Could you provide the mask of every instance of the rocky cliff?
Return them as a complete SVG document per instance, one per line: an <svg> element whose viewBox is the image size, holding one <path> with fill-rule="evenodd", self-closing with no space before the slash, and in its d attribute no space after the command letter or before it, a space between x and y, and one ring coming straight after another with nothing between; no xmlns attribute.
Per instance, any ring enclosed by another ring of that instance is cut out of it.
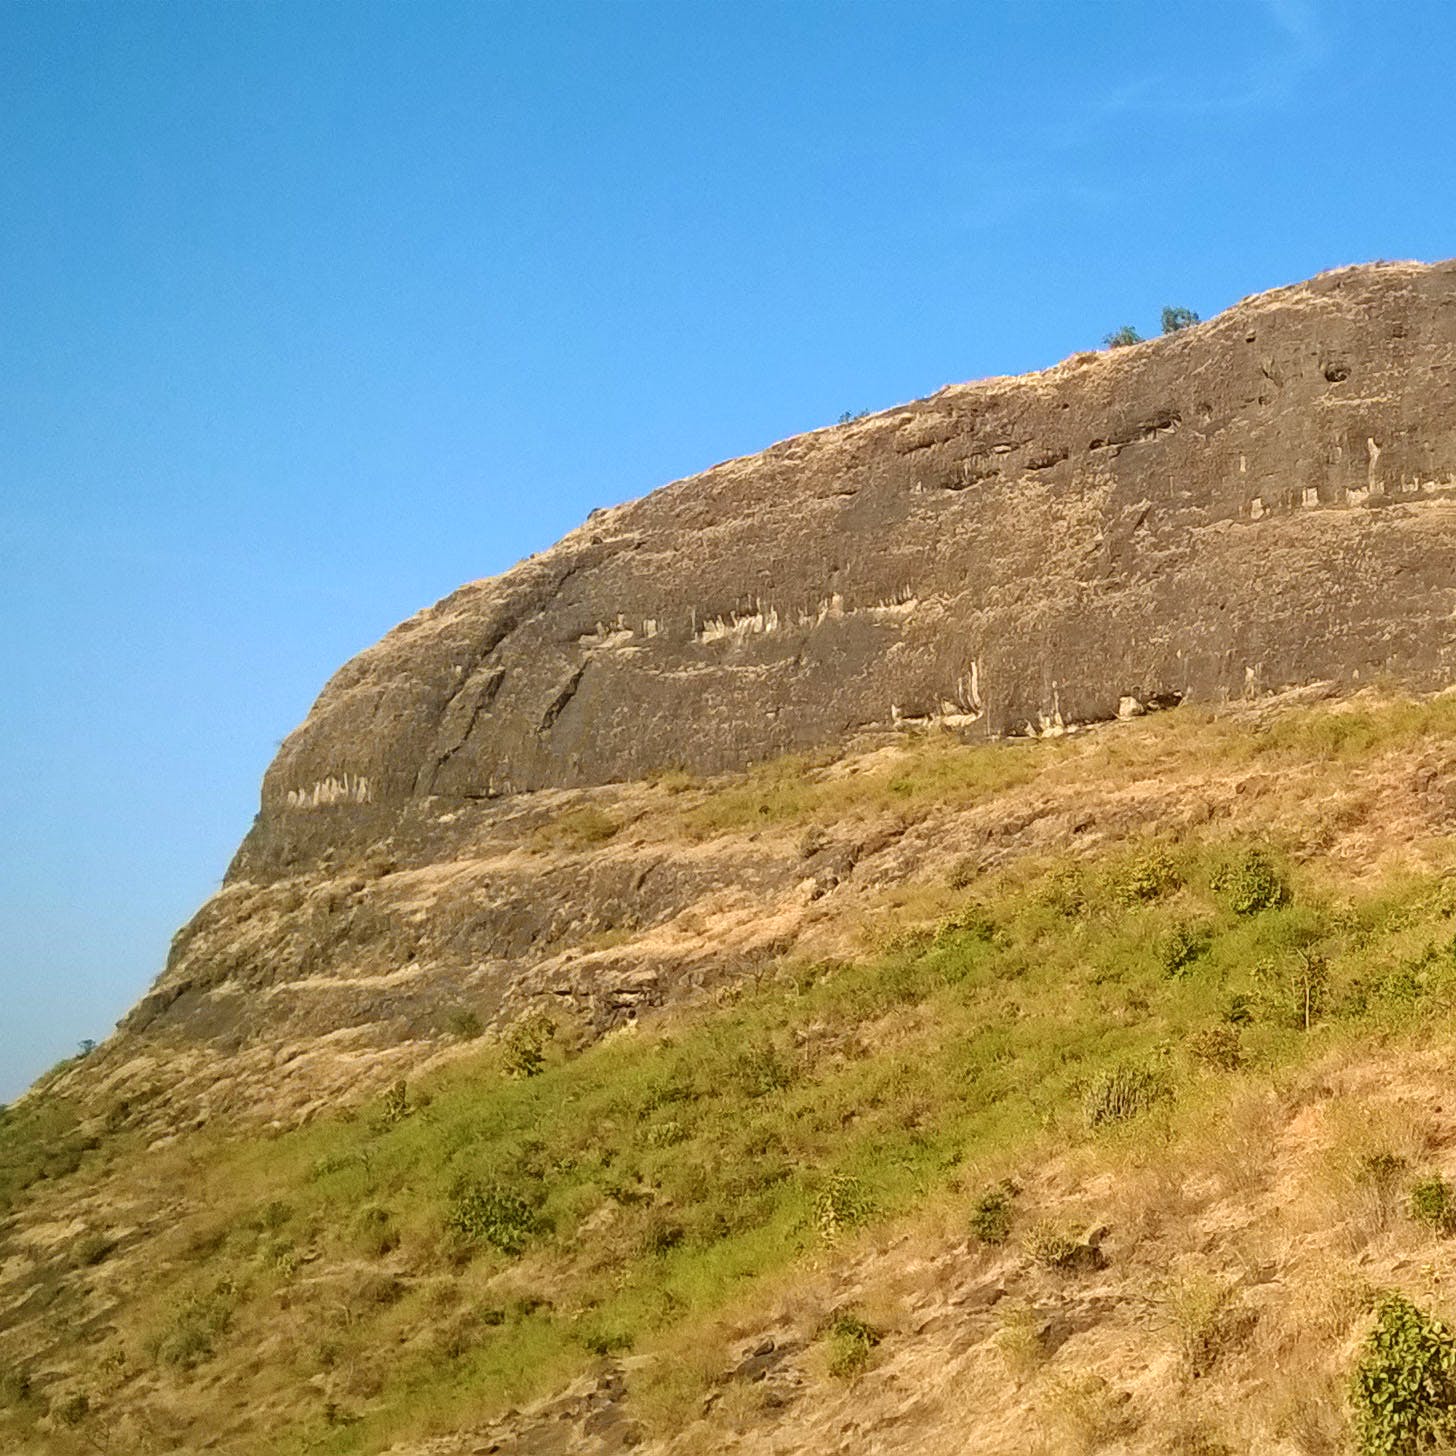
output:
<svg viewBox="0 0 1456 1456"><path fill-rule="evenodd" d="M1310 682L1397 678L1418 689L1445 685L1456 662L1456 555L1456 263L1356 266L1247 300L1215 319L1162 340L1073 358L1040 374L953 386L905 407L795 438L594 516L553 548L422 611L339 671L266 773L260 813L219 895L180 936L165 975L127 1023L130 1031L178 1029L234 1049L244 1039L368 1026L387 1044L428 1032L451 999L474 999L492 1016L582 979L581 957L563 950L595 932L669 924L714 892L789 893L801 879L794 853L705 847L684 858L618 838L607 853L530 855L567 792L674 771L711 773L861 735L940 724L967 738L1042 734L1181 701L1216 703ZM591 961L595 1015L635 976L665 995L683 962L635 954Z"/></svg>
<svg viewBox="0 0 1456 1456"><path fill-rule="evenodd" d="M1113 716L1127 700L1221 699L1312 680L1389 674L1445 683L1456 653L1450 622L1456 576L1447 543L1456 463L1456 264L1354 267L1254 298L1187 332L1129 348L1079 355L1041 374L953 386L915 404L789 440L609 511L499 578L467 586L401 626L338 672L266 774L260 820L237 871L273 874L362 821L377 826L411 802L481 801L527 790L630 780L667 767L707 773L838 740L860 728L940 720L979 735L1035 733Z"/></svg>

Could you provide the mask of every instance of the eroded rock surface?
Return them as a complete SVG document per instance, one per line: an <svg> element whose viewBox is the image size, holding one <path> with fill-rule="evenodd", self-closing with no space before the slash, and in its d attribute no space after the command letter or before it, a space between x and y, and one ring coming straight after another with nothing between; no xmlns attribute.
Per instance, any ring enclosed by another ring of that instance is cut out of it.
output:
<svg viewBox="0 0 1456 1456"><path fill-rule="evenodd" d="M1456 661L1456 262L1353 267L1248 300L1208 323L1145 345L1077 356L1041 374L950 387L921 402L786 441L606 512L501 577L469 585L406 622L339 671L266 773L260 813L219 894L178 937L165 974L127 1022L129 1032L181 1032L230 1052L287 1036L319 1039L368 1025L375 1046L426 1034L459 1002L506 1019L529 997L563 997L602 1026L769 954L799 933L813 898L834 892L860 853L840 842L803 864L793 843L736 838L682 847L622 835L576 854L543 854L532 834L583 799L629 826L643 806L605 786L676 768L700 774L932 722L972 737L1045 734L1177 703L1244 698L1316 681L1348 686L1393 677L1421 690L1447 685Z"/></svg>
<svg viewBox="0 0 1456 1456"><path fill-rule="evenodd" d="M953 386L914 404L786 441L606 512L503 576L467 586L403 624L339 671L266 774L260 820L237 871L270 874L336 838L341 824L427 798L455 801L636 778L665 767L714 772L781 752L831 743L862 727L939 718L983 735L1011 734L1112 717L1150 699L1216 700L1308 681L1394 673L1423 685L1448 681L1455 656L1456 566L1447 545L1456 507L1456 264L1348 268L1247 301L1206 324L1143 346L1079 355L1041 374Z"/></svg>

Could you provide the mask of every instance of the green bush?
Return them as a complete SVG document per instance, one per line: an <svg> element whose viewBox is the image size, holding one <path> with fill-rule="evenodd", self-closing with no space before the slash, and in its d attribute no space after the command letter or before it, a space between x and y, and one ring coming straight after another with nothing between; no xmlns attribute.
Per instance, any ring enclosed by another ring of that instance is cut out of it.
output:
<svg viewBox="0 0 1456 1456"><path fill-rule="evenodd" d="M505 1069L510 1075L523 1078L538 1075L544 1068L546 1047L556 1036L556 1026L546 1014L538 1013L524 1018L513 1025L503 1039Z"/></svg>
<svg viewBox="0 0 1456 1456"><path fill-rule="evenodd" d="M1160 1073L1140 1063L1123 1062L1103 1071L1093 1078L1084 1095L1083 1108L1088 1125L1094 1127L1124 1121L1146 1111L1171 1094L1166 1080Z"/></svg>
<svg viewBox="0 0 1456 1456"><path fill-rule="evenodd" d="M592 1326L580 1332L578 1337L583 1346L591 1353L601 1357L605 1357L630 1350L633 1344L632 1335L624 1331L596 1326Z"/></svg>
<svg viewBox="0 0 1456 1456"><path fill-rule="evenodd" d="M1038 1221L1027 1233L1023 1242L1024 1252L1035 1262L1048 1269L1065 1270L1073 1268L1078 1262L1083 1246L1073 1233L1063 1224L1045 1218Z"/></svg>
<svg viewBox="0 0 1456 1456"><path fill-rule="evenodd" d="M1175 978L1179 977L1196 961L1206 953L1211 942L1211 936L1207 927L1179 920L1166 935L1159 948L1160 961L1165 972Z"/></svg>
<svg viewBox="0 0 1456 1456"><path fill-rule="evenodd" d="M1220 1070L1233 1071L1243 1063L1240 1033L1237 1026L1225 1023L1202 1028L1190 1034L1184 1044L1189 1056L1200 1065Z"/></svg>
<svg viewBox="0 0 1456 1456"><path fill-rule="evenodd" d="M1163 852L1152 852L1142 856L1124 867L1113 876L1110 888L1114 899L1120 904L1128 906L1151 902L1178 888L1180 881L1172 861Z"/></svg>
<svg viewBox="0 0 1456 1456"><path fill-rule="evenodd" d="M223 1280L207 1293L189 1295L177 1306L169 1323L150 1343L150 1352L157 1363L190 1371L214 1356L219 1339L229 1328L237 1299L237 1289L231 1280Z"/></svg>
<svg viewBox="0 0 1456 1456"><path fill-rule="evenodd" d="M837 1378L853 1378L862 1372L868 1364L872 1350L882 1342L882 1333L852 1311L840 1311L830 1322L826 1334L829 1350L828 1373Z"/></svg>
<svg viewBox="0 0 1456 1456"><path fill-rule="evenodd" d="M1212 887L1229 909L1242 917L1284 905L1289 899L1288 888L1276 865L1265 851L1256 848L1248 851L1220 868L1212 878Z"/></svg>
<svg viewBox="0 0 1456 1456"><path fill-rule="evenodd" d="M388 1210L378 1205L371 1204L360 1209L353 1222L353 1241L360 1254L368 1258L382 1258L398 1246L400 1237Z"/></svg>
<svg viewBox="0 0 1456 1456"><path fill-rule="evenodd" d="M866 1220L871 1213L871 1204L858 1181L845 1173L834 1173L830 1177L815 1200L815 1225L824 1241L832 1243L845 1232Z"/></svg>
<svg viewBox="0 0 1456 1456"><path fill-rule="evenodd" d="M1103 343L1104 347L1114 349L1137 344L1143 341L1142 337L1135 327L1129 324L1124 325L1104 336Z"/></svg>
<svg viewBox="0 0 1456 1456"><path fill-rule="evenodd" d="M1012 1222L1012 1205L1015 1189L1009 1182L1002 1182L982 1192L973 1202L970 1217L970 1232L980 1243L991 1246L1004 1244L1009 1236Z"/></svg>
<svg viewBox="0 0 1456 1456"><path fill-rule="evenodd" d="M383 1097L380 1115L380 1120L384 1125L389 1126L399 1123L409 1114L408 1089L405 1079L399 1079L388 1088Z"/></svg>
<svg viewBox="0 0 1456 1456"><path fill-rule="evenodd" d="M452 1230L470 1242L482 1242L509 1256L519 1255L539 1231L539 1221L535 1212L526 1201L514 1192L494 1184L486 1185L473 1181L465 1181L456 1185L451 1197L447 1223Z"/></svg>
<svg viewBox="0 0 1456 1456"><path fill-rule="evenodd" d="M446 1025L448 1033L460 1040L467 1041L479 1038L483 1032L482 1023L477 1013L470 1009L462 1007L455 1007L446 1016Z"/></svg>
<svg viewBox="0 0 1456 1456"><path fill-rule="evenodd" d="M763 1097L788 1088L794 1079L793 1070L789 1063L773 1044L767 1041L742 1047L732 1060L733 1080L744 1094L752 1098Z"/></svg>
<svg viewBox="0 0 1456 1456"><path fill-rule="evenodd" d="M1161 328L1164 335L1176 333L1201 322L1199 315L1186 307L1174 306L1165 306L1161 312Z"/></svg>
<svg viewBox="0 0 1456 1456"><path fill-rule="evenodd" d="M1260 965L1255 968L1255 976L1265 1008L1276 1021L1308 1031L1325 1012L1330 993L1328 968L1324 958L1299 950L1290 962L1282 966Z"/></svg>
<svg viewBox="0 0 1456 1456"><path fill-rule="evenodd" d="M1434 1173L1416 1180L1411 1187L1408 1207L1412 1218L1444 1234L1456 1233L1456 1192L1443 1176Z"/></svg>
<svg viewBox="0 0 1456 1456"><path fill-rule="evenodd" d="M1456 1436L1456 1341L1446 1326L1400 1293L1389 1293L1377 1305L1375 1324L1365 1340L1350 1390L1357 1447L1362 1456L1408 1456L1437 1447Z"/></svg>

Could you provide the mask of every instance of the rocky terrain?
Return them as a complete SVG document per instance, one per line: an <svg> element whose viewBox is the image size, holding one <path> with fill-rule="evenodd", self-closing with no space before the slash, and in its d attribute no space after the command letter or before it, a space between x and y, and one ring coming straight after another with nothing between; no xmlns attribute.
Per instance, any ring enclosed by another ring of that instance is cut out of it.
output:
<svg viewBox="0 0 1456 1456"><path fill-rule="evenodd" d="M1076 357L1038 375L951 387L924 401L792 440L595 516L552 549L423 611L339 671L267 772L259 815L218 893L178 935L161 976L107 1044L47 1076L0 1120L0 1435L16 1451L287 1452L1047 1450L1334 1452L1364 1439L1349 1384L1384 1290L1444 1309L1440 1254L1456 1214L1411 1212L1456 1169L1456 1129L1445 1094L1456 976L1452 661L1456 654L1456 265L1385 264L1324 274L1157 342Z"/></svg>

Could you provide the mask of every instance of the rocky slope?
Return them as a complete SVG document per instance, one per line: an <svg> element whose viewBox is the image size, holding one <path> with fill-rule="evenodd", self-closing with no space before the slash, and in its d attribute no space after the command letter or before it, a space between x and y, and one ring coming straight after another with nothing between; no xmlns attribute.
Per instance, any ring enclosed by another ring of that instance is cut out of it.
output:
<svg viewBox="0 0 1456 1456"><path fill-rule="evenodd" d="M125 1024L129 1037L173 1033L234 1051L243 1040L351 1028L362 1046L389 1046L436 1031L445 1003L470 998L490 1018L515 1012L525 990L560 989L558 954L573 936L622 924L665 925L725 887L797 884L793 860L725 858L709 844L685 859L609 851L543 861L520 851L552 813L552 792L674 772L703 773L936 724L968 737L1041 734L1180 701L1222 702L1316 680L1355 686L1376 677L1439 688L1456 665L1456 562L1447 545L1456 503L1456 264L1353 267L1248 300L1208 323L1156 342L1075 357L1038 375L955 386L903 408L796 438L611 510L501 577L467 586L403 624L338 672L266 773L259 816L217 897L180 936L161 981ZM621 995L656 1000L675 984L681 957L650 958L658 973Z"/></svg>

